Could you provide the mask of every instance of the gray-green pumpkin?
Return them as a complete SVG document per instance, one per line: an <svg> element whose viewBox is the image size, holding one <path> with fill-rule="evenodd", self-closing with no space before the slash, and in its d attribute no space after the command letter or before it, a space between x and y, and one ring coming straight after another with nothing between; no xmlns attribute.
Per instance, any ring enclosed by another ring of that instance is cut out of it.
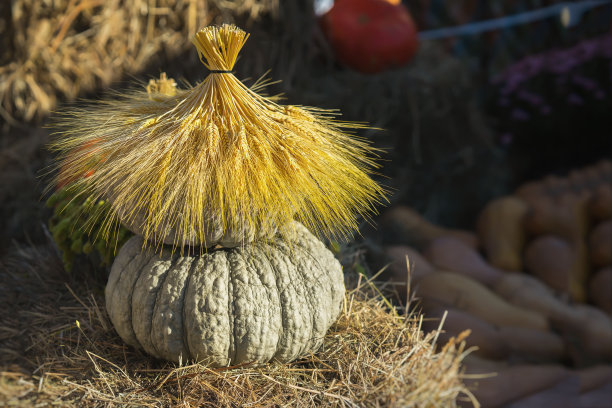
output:
<svg viewBox="0 0 612 408"><path fill-rule="evenodd" d="M229 248L247 244L255 240L271 238L275 236L277 229L275 225L257 225L257 228L246 222L241 217L235 220L224 228L221 215L210 211L204 211L203 218L205 220L203 233L199 235L194 227L187 227L186 231L179 228L183 225L180 214L172 223L168 218L155 227L151 236L159 242L170 245L178 244L196 247L201 246L209 248L218 245ZM114 208L124 226L137 235L145 235L146 218L144 211L132 212L119 208Z"/></svg>
<svg viewBox="0 0 612 408"><path fill-rule="evenodd" d="M132 237L121 249L113 265L106 290L106 305L110 318L119 334L126 343L142 349L154 356L173 361L197 360L218 366L225 366L251 362L260 363L272 360L290 361L318 349L326 332L341 312L344 293L344 284L341 266L330 251L303 226L299 224L288 238L256 243L230 249L218 249L199 256L182 256L170 247L164 248L161 254L149 248L143 249L143 238L139 236Z"/></svg>

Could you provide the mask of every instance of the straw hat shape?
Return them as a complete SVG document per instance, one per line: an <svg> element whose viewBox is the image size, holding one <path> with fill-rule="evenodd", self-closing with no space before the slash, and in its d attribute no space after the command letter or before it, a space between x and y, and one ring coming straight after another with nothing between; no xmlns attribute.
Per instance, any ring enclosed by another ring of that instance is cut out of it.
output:
<svg viewBox="0 0 612 408"><path fill-rule="evenodd" d="M229 246L243 244L259 237L272 235L279 226L292 225L291 220L298 219L312 231L326 236L347 234L356 229L358 216L371 214L375 204L384 198L384 191L369 176L377 165L374 159L376 152L365 140L346 133L366 125L336 121L334 112L317 108L279 105L273 99L255 93L260 87L249 89L230 72L249 35L232 24L218 27L206 27L196 34L193 41L202 62L211 71L202 83L182 90L169 85L166 79L144 91L132 91L111 100L100 101L65 112L58 119L59 135L50 147L60 153L57 165L64 176L74 180L82 193L111 201L115 215L105 220L109 234L115 216L151 244L171 243L182 250L186 246L206 248L220 243Z"/></svg>

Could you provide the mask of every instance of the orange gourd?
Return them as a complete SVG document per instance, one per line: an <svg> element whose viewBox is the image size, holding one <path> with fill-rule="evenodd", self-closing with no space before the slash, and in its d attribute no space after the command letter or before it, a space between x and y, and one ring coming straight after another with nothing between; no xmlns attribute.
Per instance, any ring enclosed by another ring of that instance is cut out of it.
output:
<svg viewBox="0 0 612 408"><path fill-rule="evenodd" d="M589 213L593 219L602 221L612 218L612 181L598 186L593 196L588 204Z"/></svg>
<svg viewBox="0 0 612 408"><path fill-rule="evenodd" d="M390 284L393 292L397 293L401 301L405 304L409 297L408 288L408 277L410 277L410 286L413 291L415 285L426 275L435 272L432 266L418 251L408 246L402 245L400 246L391 246L386 248L384 252L388 260L388 268L381 274L381 279Z"/></svg>
<svg viewBox="0 0 612 408"><path fill-rule="evenodd" d="M543 235L531 241L525 252L525 263L527 270L537 277L543 282L556 291L570 295L574 300L584 300L586 289L581 279L585 272L580 270L583 266L579 259L573 247L566 241L554 235Z"/></svg>
<svg viewBox="0 0 612 408"><path fill-rule="evenodd" d="M546 317L552 326L568 339L568 344L573 344L573 361L585 363L598 358L612 359L612 321L609 316L597 309L586 305L579 304L571 305L555 296L550 289L538 280L528 275L516 274L506 274L494 285L493 290L509 303L542 315Z"/></svg>
<svg viewBox="0 0 612 408"><path fill-rule="evenodd" d="M424 331L432 331L438 328L443 314L447 312L446 318L442 327L443 331L439 338L444 342L467 329L471 331L466 340L467 346L475 346L479 348L473 352L478 356L493 359L509 359L516 362L520 361L527 362L552 362L562 360L565 356L565 346L563 340L557 335L549 331L537 330L526 328L505 326L499 327L467 312L453 308L444 307L439 303L426 299L422 301L424 316L423 327Z"/></svg>
<svg viewBox="0 0 612 408"><path fill-rule="evenodd" d="M510 351L507 344L494 325L483 320L469 313L453 308L444 307L437 302L427 301L423 301L423 308L424 318L422 328L425 332L430 332L438 329L442 318L446 311L446 318L442 326L442 331L439 335L440 344L444 344L448 342L451 337L455 337L464 330L469 329L470 333L466 340L467 347L478 347L473 353L484 358L497 359L504 359L508 356Z"/></svg>
<svg viewBox="0 0 612 408"><path fill-rule="evenodd" d="M451 236L461 241L468 246L474 248L478 247L478 239L474 233L468 231L448 229L432 224L415 211L407 206L397 205L385 212L378 220L378 230L382 238L386 243L395 244L403 244L415 247L417 249L421 250L427 246L432 240L442 236Z"/></svg>
<svg viewBox="0 0 612 408"><path fill-rule="evenodd" d="M610 219L597 225L590 233L589 238L589 251L591 264L596 267L612 266L612 219ZM612 291L610 296L612 299Z"/></svg>
<svg viewBox="0 0 612 408"><path fill-rule="evenodd" d="M463 242L453 237L447 236L434 239L424 252L425 257L435 266L441 269L456 272L471 278L485 285L492 285L505 273L487 263L480 254Z"/></svg>
<svg viewBox="0 0 612 408"><path fill-rule="evenodd" d="M425 276L421 279L415 289L417 297L437 302L446 307L451 307L464 311L489 323L500 327L504 326L521 327L538 330L548 330L548 320L542 315L536 312L513 305L480 283L463 275L457 273L440 271Z"/></svg>
<svg viewBox="0 0 612 408"><path fill-rule="evenodd" d="M525 233L522 224L524 216L528 211L528 207L525 201L515 196L506 196L489 202L480 214L477 224L477 232L488 261L494 266L505 270L514 271L522 270L522 252L525 242Z"/></svg>
<svg viewBox="0 0 612 408"><path fill-rule="evenodd" d="M600 364L593 366L587 367L576 371L577 374L580 380L580 392L582 393L596 389L604 385L608 382L612 382L612 365L604 365Z"/></svg>
<svg viewBox="0 0 612 408"><path fill-rule="evenodd" d="M594 274L589 283L589 297L592 302L612 317L612 265L599 270Z"/></svg>
<svg viewBox="0 0 612 408"><path fill-rule="evenodd" d="M475 376L479 374L488 374L492 372L490 367L466 363L466 384L473 392L482 407L504 407L514 401L554 386L571 375L568 369L560 365L547 365L525 364L499 368L494 376Z"/></svg>

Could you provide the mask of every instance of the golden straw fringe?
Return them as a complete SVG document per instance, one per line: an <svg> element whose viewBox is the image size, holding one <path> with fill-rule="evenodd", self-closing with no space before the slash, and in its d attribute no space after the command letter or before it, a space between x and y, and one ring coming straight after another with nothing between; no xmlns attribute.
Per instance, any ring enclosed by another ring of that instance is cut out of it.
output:
<svg viewBox="0 0 612 408"><path fill-rule="evenodd" d="M210 219L220 220L224 229L247 230L287 226L295 218L314 232L329 237L346 236L358 228L358 218L375 212L375 205L384 199L384 190L369 177L378 166L375 160L377 151L365 139L349 134L353 130L368 127L363 124L337 121L335 111L299 106L283 106L247 87L230 72L249 35L232 24L201 29L192 39L202 62L212 72L201 83L186 89L177 89L175 83L164 76L147 87L147 92L136 90L111 100L103 100L63 113L58 121L59 135L50 147L60 154L56 165L65 176L79 184L85 194L98 198L111 198L113 208L125 221L143 217L143 238L155 244L160 244L159 229L169 225L178 232L174 245L181 248L186 244L188 234L194 231L204 249Z"/></svg>

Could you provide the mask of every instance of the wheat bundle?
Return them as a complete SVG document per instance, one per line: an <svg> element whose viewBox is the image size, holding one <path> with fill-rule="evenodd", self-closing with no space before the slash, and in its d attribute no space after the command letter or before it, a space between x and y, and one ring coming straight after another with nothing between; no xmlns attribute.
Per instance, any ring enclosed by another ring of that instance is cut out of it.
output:
<svg viewBox="0 0 612 408"><path fill-rule="evenodd" d="M383 190L369 177L377 166L375 160L376 150L363 139L348 133L366 125L337 121L333 111L307 107L279 105L274 99L255 93L261 87L248 88L230 72L249 34L232 25L207 27L198 32L193 39L201 60L211 72L202 83L181 90L160 82L149 86L149 92L133 91L112 100L106 100L64 113L59 120L60 135L51 146L61 155L57 165L64 176L79 183L85 193L94 197L110 197L115 211L125 224L134 224L147 241L160 245L170 230L174 246L198 245L202 248L211 247L210 230L220 225L224 231L243 231L241 243L253 240L253 231L268 231L287 224L295 218L314 231L326 235L346 235L357 228L358 216L369 214L383 197Z"/></svg>

